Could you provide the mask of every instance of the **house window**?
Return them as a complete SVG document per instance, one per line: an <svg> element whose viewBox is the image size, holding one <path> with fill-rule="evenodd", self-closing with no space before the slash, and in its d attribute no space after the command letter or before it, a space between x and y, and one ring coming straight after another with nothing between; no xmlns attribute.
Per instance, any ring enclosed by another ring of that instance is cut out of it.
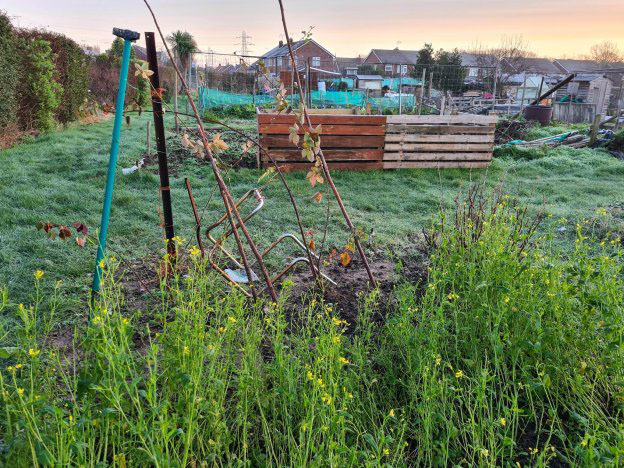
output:
<svg viewBox="0 0 624 468"><path fill-rule="evenodd" d="M346 74L349 75L357 75L357 68L347 68L346 70Z"/></svg>
<svg viewBox="0 0 624 468"><path fill-rule="evenodd" d="M474 77L478 76L478 68L472 67L470 68L469 69L469 75L470 77Z"/></svg>
<svg viewBox="0 0 624 468"><path fill-rule="evenodd" d="M407 74L407 65L402 65L401 68L401 72L403 75Z"/></svg>
<svg viewBox="0 0 624 468"><path fill-rule="evenodd" d="M277 66L282 66L283 61L282 57L278 57L277 60Z"/></svg>
<svg viewBox="0 0 624 468"><path fill-rule="evenodd" d="M312 60L312 66L316 67L320 67L321 63L321 61L320 57L313 57Z"/></svg>
<svg viewBox="0 0 624 468"><path fill-rule="evenodd" d="M387 72L391 73L393 70L393 66L391 65L385 65L385 72Z"/></svg>

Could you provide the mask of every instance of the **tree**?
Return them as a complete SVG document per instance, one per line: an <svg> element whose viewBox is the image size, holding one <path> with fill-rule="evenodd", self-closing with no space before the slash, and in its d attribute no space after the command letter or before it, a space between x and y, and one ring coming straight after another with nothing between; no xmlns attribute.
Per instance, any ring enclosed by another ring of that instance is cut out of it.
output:
<svg viewBox="0 0 624 468"><path fill-rule="evenodd" d="M107 50L105 54L110 59L118 66L120 66L123 54L124 41L121 37L116 37L111 45L110 49ZM134 48L131 48L131 52L130 57L133 62L136 57Z"/></svg>
<svg viewBox="0 0 624 468"><path fill-rule="evenodd" d="M608 67L618 63L624 62L624 54L618 47L616 43L609 41L605 41L591 46L589 58L594 61L602 68L608 68Z"/></svg>
<svg viewBox="0 0 624 468"><path fill-rule="evenodd" d="M419 50L418 55L417 64L414 68L413 76L417 78L421 77L423 69L428 65L434 64L434 50L431 43L425 43L423 47Z"/></svg>
<svg viewBox="0 0 624 468"><path fill-rule="evenodd" d="M166 39L174 50L175 57L178 59L183 69L188 70L188 69L192 55L198 51L197 43L192 35L185 31L178 30L170 34Z"/></svg>
<svg viewBox="0 0 624 468"><path fill-rule="evenodd" d="M465 70L461 67L462 63L462 59L460 51L457 48L452 51L445 51L442 48L435 53L435 64L437 65L436 69L438 76L439 89L443 90L458 91L462 89L465 77Z"/></svg>

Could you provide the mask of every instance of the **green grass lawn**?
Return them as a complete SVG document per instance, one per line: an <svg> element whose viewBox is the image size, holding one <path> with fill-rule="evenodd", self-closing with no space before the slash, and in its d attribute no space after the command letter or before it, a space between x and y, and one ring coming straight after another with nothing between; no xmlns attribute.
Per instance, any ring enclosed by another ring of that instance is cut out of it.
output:
<svg viewBox="0 0 624 468"><path fill-rule="evenodd" d="M0 283L8 287L12 301L27 301L32 294L32 274L37 268L45 271L47 280L63 280L62 292L74 299L83 299L89 288L95 250L93 246L81 249L72 242L49 239L34 226L39 221L67 224L83 221L94 234L99 227L112 125L112 120L86 126L81 126L35 138L0 154ZM603 151L559 148L540 153L538 159L496 158L489 170L415 170L360 172L335 172L334 178L355 224L373 232L368 246L381 251L409 252L415 237L440 209L450 205L455 197L473 181L485 178L488 185L504 184L505 189L536 210L544 203L548 212L556 218L565 217L572 227L576 220L594 215L597 209L624 202L624 164ZM124 127L109 232L108 253L129 260L164 250L158 211L159 180L153 165L129 176L121 176L121 168L130 166L145 153L145 125L152 116L148 114L132 120L131 127ZM249 169L226 171L226 177L236 198L254 187L263 186L267 201L266 207L248 226L260 245L267 245L284 231L297 232L286 194L278 180L257 182L262 171ZM184 184L184 176L190 177L200 210L209 201L203 220L210 221L222 213L222 205L209 167L192 160L177 169L171 181L176 233L189 240L194 236L194 223ZM325 208L311 199L316 190L310 187L302 173L288 175L288 180L297 195L306 228L313 229L319 238L323 228ZM334 202L331 208L332 218L327 247L344 245L349 234ZM235 121L236 126L255 132L254 121ZM561 239L570 239L571 228L561 235Z"/></svg>

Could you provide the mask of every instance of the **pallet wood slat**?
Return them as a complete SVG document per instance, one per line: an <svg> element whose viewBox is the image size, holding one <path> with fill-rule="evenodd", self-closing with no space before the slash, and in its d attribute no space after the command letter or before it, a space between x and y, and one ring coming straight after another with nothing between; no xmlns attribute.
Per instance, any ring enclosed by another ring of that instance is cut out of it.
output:
<svg viewBox="0 0 624 468"><path fill-rule="evenodd" d="M370 161L354 163L353 161L339 162L327 161L330 170L380 170L384 168L384 163L380 160L378 161ZM278 163L278 165L283 172L291 172L305 170L309 170L314 164L306 162L300 163L292 163L294 162L282 163Z"/></svg>
<svg viewBox="0 0 624 468"><path fill-rule="evenodd" d="M321 134L321 141L325 153L326 149L341 148L383 148L385 140L384 135L376 135L372 136L366 135L325 135ZM290 148L295 149L295 147L289 139L289 135L261 135L260 140L260 144L267 149L280 148Z"/></svg>
<svg viewBox="0 0 624 468"><path fill-rule="evenodd" d="M321 124L323 126L327 124L338 125L386 125L386 116L352 115L342 115L338 114L332 115L316 115L310 115L310 120L313 126ZM293 114L258 114L258 122L261 124L287 124L292 127L297 117Z"/></svg>
<svg viewBox="0 0 624 468"><path fill-rule="evenodd" d="M385 126L381 125L354 125L350 124L342 125L322 125L321 137L323 135L385 135ZM259 134L289 134L289 130L292 125L286 124L259 124ZM303 135L302 130L298 134Z"/></svg>
<svg viewBox="0 0 624 468"><path fill-rule="evenodd" d="M425 169L429 168L434 169L457 168L485 168L490 165L490 161L469 161L455 162L433 161L387 161L383 163L383 169Z"/></svg>
<svg viewBox="0 0 624 468"><path fill-rule="evenodd" d="M410 143L488 143L492 142L492 136L488 134L476 135L471 135L429 134L387 134L385 140L386 144L391 143L409 142Z"/></svg>
<svg viewBox="0 0 624 468"><path fill-rule="evenodd" d="M386 134L399 134L403 133L414 134L434 134L438 135L443 134L466 134L470 135L481 134L487 134L494 133L495 129L495 125L450 125L446 124L430 125L388 124L386 127Z"/></svg>
<svg viewBox="0 0 624 468"><path fill-rule="evenodd" d="M406 151L417 151L432 152L436 151L445 152L470 151L485 152L493 150L493 144L463 143L426 143L420 144L416 143L386 143L385 148L386 152L391 151Z"/></svg>
<svg viewBox="0 0 624 468"><path fill-rule="evenodd" d="M382 160L384 153L384 149L380 148L379 149L351 150L340 149L338 150L322 150L327 161L372 161L378 161ZM278 162L286 161L299 162L307 162L302 157L300 150L292 149L294 150L272 150L270 153L274 160ZM262 162L269 162L270 160L267 155L262 155Z"/></svg>
<svg viewBox="0 0 624 468"><path fill-rule="evenodd" d="M418 116L408 115L397 115L387 116L387 124L449 124L453 125L466 124L489 125L497 123L497 116L487 116L467 114L463 114L461 115L422 115Z"/></svg>
<svg viewBox="0 0 624 468"><path fill-rule="evenodd" d="M461 161L469 161L473 160L480 161L491 161L492 157L491 153L485 152L481 153L473 152L467 152L463 153L459 152L451 153L429 153L417 152L403 153L385 152L383 156L384 162L391 161Z"/></svg>

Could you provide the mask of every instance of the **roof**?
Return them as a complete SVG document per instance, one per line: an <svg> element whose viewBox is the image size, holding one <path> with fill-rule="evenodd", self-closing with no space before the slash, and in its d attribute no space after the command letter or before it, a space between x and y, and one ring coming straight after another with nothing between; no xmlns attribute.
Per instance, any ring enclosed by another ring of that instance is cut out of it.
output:
<svg viewBox="0 0 624 468"><path fill-rule="evenodd" d="M518 67L524 69L518 71L524 71L532 73L551 74L556 74L561 73L561 70L550 60L546 58L524 58L519 60Z"/></svg>
<svg viewBox="0 0 624 468"><path fill-rule="evenodd" d="M603 74L601 73L585 73L583 74L577 74L573 80L571 81L581 81L586 82L584 81L590 82L595 80L598 79L604 78Z"/></svg>
<svg viewBox="0 0 624 468"><path fill-rule="evenodd" d="M560 71L565 73L580 72L584 72L597 70L599 66L594 60L563 59L555 59L554 64Z"/></svg>
<svg viewBox="0 0 624 468"><path fill-rule="evenodd" d="M147 53L146 48L133 44L133 48L135 52L135 55L137 59L147 61Z"/></svg>
<svg viewBox="0 0 624 468"><path fill-rule="evenodd" d="M281 46L277 46L270 50L266 53L260 56L264 59L287 56L289 53L288 43L285 43ZM328 54L333 56L333 54L326 49L317 42L312 39L302 40L292 42L292 46L293 52L300 48L308 43L312 43L318 47L324 50Z"/></svg>
<svg viewBox="0 0 624 468"><path fill-rule="evenodd" d="M383 81L384 78L382 76L378 75L356 75L356 77L358 80Z"/></svg>
<svg viewBox="0 0 624 468"><path fill-rule="evenodd" d="M466 53L461 53L461 65L471 67L478 67L483 65L482 57L480 54Z"/></svg>
<svg viewBox="0 0 624 468"><path fill-rule="evenodd" d="M419 51L411 50L401 50L397 48L391 50L385 49L372 49L367 58L374 54L382 64L406 64L415 65L418 61Z"/></svg>

